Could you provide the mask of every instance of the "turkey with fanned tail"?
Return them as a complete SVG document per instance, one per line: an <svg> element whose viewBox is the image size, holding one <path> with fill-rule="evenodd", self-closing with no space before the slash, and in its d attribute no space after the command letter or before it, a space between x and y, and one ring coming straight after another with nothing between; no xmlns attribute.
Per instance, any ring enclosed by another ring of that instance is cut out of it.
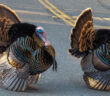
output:
<svg viewBox="0 0 110 96"><path fill-rule="evenodd" d="M70 37L71 41L70 45L71 47L71 49L69 49L69 53L73 56L77 57L78 58L82 57L81 64L82 69L84 73L83 77L85 82L87 85L89 87L93 89L100 90L110 90L110 29L94 29L93 24L93 20L91 8L87 8L80 14L76 21L75 27L72 29Z"/></svg>
<svg viewBox="0 0 110 96"><path fill-rule="evenodd" d="M0 4L0 85L4 88L9 90L18 91L24 91L29 88L31 87L34 88L34 87L30 85L37 83L41 73L46 71L52 64L53 66L53 70L57 71L57 63L55 57L55 51L52 45L50 45L50 43L47 38L47 34L45 30L40 26L36 26L32 24L27 23L23 23L13 10L6 6L7 5Z"/></svg>

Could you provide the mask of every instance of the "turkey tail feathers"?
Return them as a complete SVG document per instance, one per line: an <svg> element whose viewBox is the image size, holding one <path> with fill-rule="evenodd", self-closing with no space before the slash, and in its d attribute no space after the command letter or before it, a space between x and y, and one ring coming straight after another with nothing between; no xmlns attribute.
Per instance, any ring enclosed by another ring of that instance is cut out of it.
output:
<svg viewBox="0 0 110 96"><path fill-rule="evenodd" d="M92 12L90 8L87 8L87 9L83 11L76 21L76 25L75 26L72 30L70 38L71 38L71 44L70 42L71 48L70 50L69 48L69 52L72 56L73 55L77 57L81 57L87 55L89 52L98 48L103 44L108 43L110 43L110 29L99 29L95 30L97 29L94 30L93 23Z"/></svg>
<svg viewBox="0 0 110 96"><path fill-rule="evenodd" d="M53 69L52 67L53 71L57 71L57 63L55 59L53 57Z"/></svg>
<svg viewBox="0 0 110 96"><path fill-rule="evenodd" d="M82 12L79 16L76 21L75 27L72 29L70 38L71 40L71 47L74 48L79 48L79 40L82 30L85 30L86 28L86 31L89 26L90 28L90 25L87 24L89 24L88 21L90 22L91 20L91 24L93 22L91 9L89 8L88 8ZM91 27L92 27L93 26L91 26Z"/></svg>
<svg viewBox="0 0 110 96"><path fill-rule="evenodd" d="M8 36L8 32L12 25L13 24L22 22L21 21L19 17L18 17L14 11L5 5L1 4L0 5L0 53L4 52L9 45L10 43L10 37Z"/></svg>
<svg viewBox="0 0 110 96"><path fill-rule="evenodd" d="M20 23L22 21L20 19L14 11L10 8L5 5L1 4L0 5L0 18L2 18L7 17L5 18L9 19L15 23Z"/></svg>
<svg viewBox="0 0 110 96"><path fill-rule="evenodd" d="M93 49L93 42L95 38L95 33L93 27L93 22L92 21L88 21L83 27L83 30L82 28L80 36L79 39L80 44L79 42L79 48L80 52L84 52L88 50L88 48Z"/></svg>
<svg viewBox="0 0 110 96"><path fill-rule="evenodd" d="M16 91L24 91L26 88L26 80L22 78L19 78L15 72L11 73L9 73L6 77L5 79L4 77L4 81L2 81L3 86L2 84L2 86L7 89L9 90Z"/></svg>
<svg viewBox="0 0 110 96"><path fill-rule="evenodd" d="M88 8L82 12L79 16L76 21L75 27L72 29L70 37L71 41L71 42L70 44L72 49L69 49L69 52L70 54L75 56L79 58L80 57L84 56L84 55L88 54L88 47L92 47L90 48L94 47L92 45L94 44L92 44L94 40L94 33L93 24L93 20L92 15L91 8Z"/></svg>

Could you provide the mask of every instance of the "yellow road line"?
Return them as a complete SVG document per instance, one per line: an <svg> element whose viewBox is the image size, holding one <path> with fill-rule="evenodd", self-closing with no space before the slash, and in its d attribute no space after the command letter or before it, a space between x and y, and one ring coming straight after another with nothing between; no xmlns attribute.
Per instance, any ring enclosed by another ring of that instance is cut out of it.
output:
<svg viewBox="0 0 110 96"><path fill-rule="evenodd" d="M61 11L55 6L47 0L44 1L46 2L53 8L63 16L68 19L72 21L71 22L75 23L75 21L69 16Z"/></svg>
<svg viewBox="0 0 110 96"><path fill-rule="evenodd" d="M103 21L110 21L110 18L108 18L102 17L104 18L98 17L92 17L96 20Z"/></svg>
<svg viewBox="0 0 110 96"><path fill-rule="evenodd" d="M36 19L38 20L33 19L23 18L24 23L25 22L29 21L27 22L38 23L50 24L61 25L66 25L61 23L50 21L46 20L42 20Z"/></svg>
<svg viewBox="0 0 110 96"><path fill-rule="evenodd" d="M13 11L20 13L27 14L31 14L45 16L52 16L50 14L42 12L31 11L25 10L20 10L16 9ZM74 23L75 21L74 22L73 18L76 19L77 17L78 16L73 16L71 17L62 12L58 9L55 9L60 11L58 12L62 14L62 16L63 16L66 18L72 20L70 21ZM110 18L106 18L102 17L104 18L98 17L93 17L94 20L104 21L107 20L105 21L110 21ZM57 17L59 16L54 16ZM55 6L54 5L54 7L55 7ZM66 15L64 15L64 14L65 14Z"/></svg>
<svg viewBox="0 0 110 96"><path fill-rule="evenodd" d="M19 13L27 14L31 14L44 16L52 16L50 14L42 12L31 11L25 10L21 10L15 9L17 10L13 10Z"/></svg>
<svg viewBox="0 0 110 96"><path fill-rule="evenodd" d="M71 17L61 11L55 6L47 0L39 0L39 2L43 5L51 12L56 16L54 17L57 17L61 19L67 23L71 26L74 26L75 22L74 20L75 18L76 20L77 16L73 16ZM110 18L105 18L97 17L93 17L94 20L104 21L107 20L105 21L110 21ZM108 28L106 29L110 28L109 26L102 26L98 25L100 26L96 25L95 27L102 28ZM73 19L73 18L74 18L74 19Z"/></svg>
<svg viewBox="0 0 110 96"><path fill-rule="evenodd" d="M50 7L47 5L41 0L38 1L53 13L53 14L57 16L61 19L67 23L72 26L74 26L74 23L71 22L66 19L62 16L60 15L56 12Z"/></svg>
<svg viewBox="0 0 110 96"><path fill-rule="evenodd" d="M110 27L109 26L105 26L97 25L95 23L94 28L97 29L103 29L101 28L106 29L110 29Z"/></svg>
<svg viewBox="0 0 110 96"><path fill-rule="evenodd" d="M100 17L93 17L94 20L103 21L110 21L110 18L108 18L102 17L104 18ZM72 16L72 18L76 19L78 17L76 16Z"/></svg>

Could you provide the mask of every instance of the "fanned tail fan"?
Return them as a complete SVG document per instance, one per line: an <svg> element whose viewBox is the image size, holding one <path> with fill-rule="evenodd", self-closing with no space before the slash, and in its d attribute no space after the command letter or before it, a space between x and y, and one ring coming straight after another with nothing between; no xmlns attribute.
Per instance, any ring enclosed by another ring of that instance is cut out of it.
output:
<svg viewBox="0 0 110 96"><path fill-rule="evenodd" d="M93 25L93 23L92 12L90 8L86 8L88 9L84 10L78 18L76 22L76 24L74 28L72 30L70 38L71 40L70 46L71 44L71 49L69 49L69 53L72 55L77 56L75 57L80 57L88 54L89 52L89 50L93 50L97 48L103 44L109 42L110 40L110 30L108 29L102 29L94 30Z"/></svg>
<svg viewBox="0 0 110 96"><path fill-rule="evenodd" d="M71 40L71 44L70 44L72 49L69 49L70 54L71 54L77 57L83 56L85 53L85 55L87 54L83 51L87 50L87 46L91 44L88 44L91 42L85 42L88 40L86 39L91 37L90 36L88 33L92 33L93 29L93 22L92 13L90 8L88 8L82 12L77 19L75 27L72 29L70 38ZM85 38L86 36L87 38ZM92 39L91 40L92 42Z"/></svg>
<svg viewBox="0 0 110 96"><path fill-rule="evenodd" d="M14 11L10 8L5 5L1 4L0 5L0 18L4 18L4 17L11 20L13 23L20 23L22 21L20 19Z"/></svg>
<svg viewBox="0 0 110 96"><path fill-rule="evenodd" d="M10 37L8 36L8 32L12 24L19 23L21 22L20 18L18 17L14 11L5 5L1 4L0 5L0 53L1 53L6 50L7 47L10 43Z"/></svg>
<svg viewBox="0 0 110 96"><path fill-rule="evenodd" d="M89 8L85 10L81 13L81 14L77 19L75 27L72 29L71 35L70 39L71 37L71 47L74 48L79 48L80 41L79 43L79 40L82 33L83 35L82 31L83 32L87 30L92 27L93 29L93 24L92 13L90 8Z"/></svg>

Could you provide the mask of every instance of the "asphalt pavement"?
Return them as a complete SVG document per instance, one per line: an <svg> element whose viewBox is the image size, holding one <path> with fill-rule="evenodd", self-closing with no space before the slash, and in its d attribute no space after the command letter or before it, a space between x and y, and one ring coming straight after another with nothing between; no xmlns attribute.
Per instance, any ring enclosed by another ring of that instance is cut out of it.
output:
<svg viewBox="0 0 110 96"><path fill-rule="evenodd" d="M70 47L70 42L69 37L72 26L71 26L59 18L54 18L52 17L56 15L52 13L48 9L37 0L0 0L0 3L4 4L8 6L14 10L16 12L23 22L28 22L37 25L43 26L47 32L49 40L54 47L56 52L56 57L58 65L58 71L53 73L52 68L49 68L46 72L42 73L41 77L37 84L36 83L37 89L38 90L28 90L25 92L15 92L6 90L2 88L0 88L0 96L109 96L110 94L109 92L93 90L88 88L83 80L83 73L80 66L80 59L75 58L69 55L67 51ZM72 17L79 15L81 11L88 7L92 8L94 17L99 17L103 19L97 19L93 21L95 22L96 28L108 26L109 28L110 24L109 18L110 16L110 10L109 4L110 6L110 1L108 0L48 0L63 12ZM107 18L108 19L105 19L103 18Z"/></svg>

